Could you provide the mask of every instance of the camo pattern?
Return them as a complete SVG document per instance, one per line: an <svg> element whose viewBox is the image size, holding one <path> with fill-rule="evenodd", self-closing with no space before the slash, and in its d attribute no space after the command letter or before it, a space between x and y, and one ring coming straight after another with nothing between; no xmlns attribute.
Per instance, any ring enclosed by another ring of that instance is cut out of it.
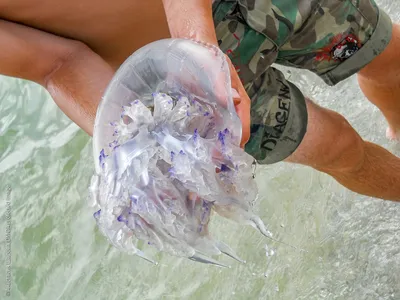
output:
<svg viewBox="0 0 400 300"><path fill-rule="evenodd" d="M338 57L335 53L336 47L342 44L349 37L353 38L355 46L351 54L356 53L357 48L361 48L363 44L369 40L376 26L378 20L379 10L373 0L221 0L214 4L214 20L221 49L229 55L244 83L247 83L264 72L267 67L274 62L289 66L307 69L321 75L333 69L350 56Z"/></svg>
<svg viewBox="0 0 400 300"><path fill-rule="evenodd" d="M213 5L213 14L216 32L220 48L230 57L247 92L252 101L251 116L251 138L245 149L261 163L273 163L284 159L294 151L300 143L306 131L307 123L307 113L305 107L304 96L296 91L296 87L286 81L281 72L271 67L271 64L276 63L292 67L307 69L323 77L356 53L371 37L378 23L379 9L373 0L216 0ZM342 80L358 71L349 70Z"/></svg>

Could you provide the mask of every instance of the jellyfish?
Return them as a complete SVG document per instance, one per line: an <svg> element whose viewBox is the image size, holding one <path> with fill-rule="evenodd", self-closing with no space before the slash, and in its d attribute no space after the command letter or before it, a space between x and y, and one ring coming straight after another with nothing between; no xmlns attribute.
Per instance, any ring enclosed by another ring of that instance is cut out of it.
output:
<svg viewBox="0 0 400 300"><path fill-rule="evenodd" d="M253 173L254 159L240 147L241 133L241 123L233 104L229 67L222 52L218 48L190 40L168 39L152 43L135 52L120 68L110 83L99 106L95 123L93 148L96 170L90 185L90 199L97 207L94 216L100 230L115 247L155 263L155 259L136 247L138 239L160 251L204 263L227 267L212 257L224 254L240 262L244 262L229 245L215 239L209 229L209 222L215 213L238 222L252 225L266 236L270 235L261 219L252 211L253 203L257 200L258 192Z"/></svg>

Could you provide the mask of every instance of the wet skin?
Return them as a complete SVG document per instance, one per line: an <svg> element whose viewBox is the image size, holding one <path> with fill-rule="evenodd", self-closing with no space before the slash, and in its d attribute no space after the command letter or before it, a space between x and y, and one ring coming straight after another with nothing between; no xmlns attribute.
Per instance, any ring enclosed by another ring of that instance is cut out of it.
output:
<svg viewBox="0 0 400 300"><path fill-rule="evenodd" d="M83 42L104 59L115 69L134 51L147 43L160 39L170 37L163 6L161 0L115 0L111 1L83 0L70 0L66 1L52 0L0 0L0 19L22 24L54 34Z"/></svg>

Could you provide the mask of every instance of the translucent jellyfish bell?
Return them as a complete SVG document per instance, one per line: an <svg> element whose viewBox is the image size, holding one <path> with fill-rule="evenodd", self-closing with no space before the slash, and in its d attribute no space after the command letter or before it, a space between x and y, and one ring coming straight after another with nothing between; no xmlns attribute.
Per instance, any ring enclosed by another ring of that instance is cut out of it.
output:
<svg viewBox="0 0 400 300"><path fill-rule="evenodd" d="M204 45L190 40L176 39L164 39L147 45L137 51L124 62L111 81L98 108L94 131L94 151L96 160L100 151L104 149L106 155L110 154L108 144L114 140L114 129L108 125L117 120L121 114L123 106L129 105L134 101L139 99L145 106L150 107L154 105L152 94L157 92L161 93L180 92L194 93L200 97L208 99L210 104L215 108L219 105L227 105L222 114L227 117L229 129L235 129L235 142L239 142L241 138L241 125L233 104L229 67L223 53L216 47ZM94 165L99 166L96 161Z"/></svg>
<svg viewBox="0 0 400 300"><path fill-rule="evenodd" d="M223 53L216 47L206 45L189 40L169 39L155 42L142 48L129 57L112 79L99 106L95 122L93 147L96 170L90 189L91 200L99 207L94 216L100 229L115 247L152 261L145 253L135 247L137 238L160 250L200 262L222 265L210 257L223 253L237 260L242 261L229 246L212 238L208 229L208 224L213 211L227 218L252 225L260 230L263 234L268 235L263 223L251 210L251 205L259 194L252 175L252 164L254 159L239 147L241 136L241 125L233 104L229 67Z"/></svg>

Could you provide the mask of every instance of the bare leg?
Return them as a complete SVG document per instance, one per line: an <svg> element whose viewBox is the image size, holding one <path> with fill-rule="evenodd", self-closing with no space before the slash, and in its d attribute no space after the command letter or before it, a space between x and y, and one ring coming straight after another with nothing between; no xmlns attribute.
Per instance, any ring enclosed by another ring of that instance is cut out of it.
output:
<svg viewBox="0 0 400 300"><path fill-rule="evenodd" d="M308 130L303 141L293 155L288 158L286 161L307 165L332 176L339 182L351 190L358 193L388 200L400 201L400 158L398 158L380 146L364 141L343 117L339 114L330 110L323 108L308 100L307 105L309 116Z"/></svg>
<svg viewBox="0 0 400 300"><path fill-rule="evenodd" d="M387 133L388 138L400 140L400 49L400 25L396 24L393 28L392 40L386 50L367 66L359 72L358 80L361 88L367 98L381 110L388 122L389 126Z"/></svg>

